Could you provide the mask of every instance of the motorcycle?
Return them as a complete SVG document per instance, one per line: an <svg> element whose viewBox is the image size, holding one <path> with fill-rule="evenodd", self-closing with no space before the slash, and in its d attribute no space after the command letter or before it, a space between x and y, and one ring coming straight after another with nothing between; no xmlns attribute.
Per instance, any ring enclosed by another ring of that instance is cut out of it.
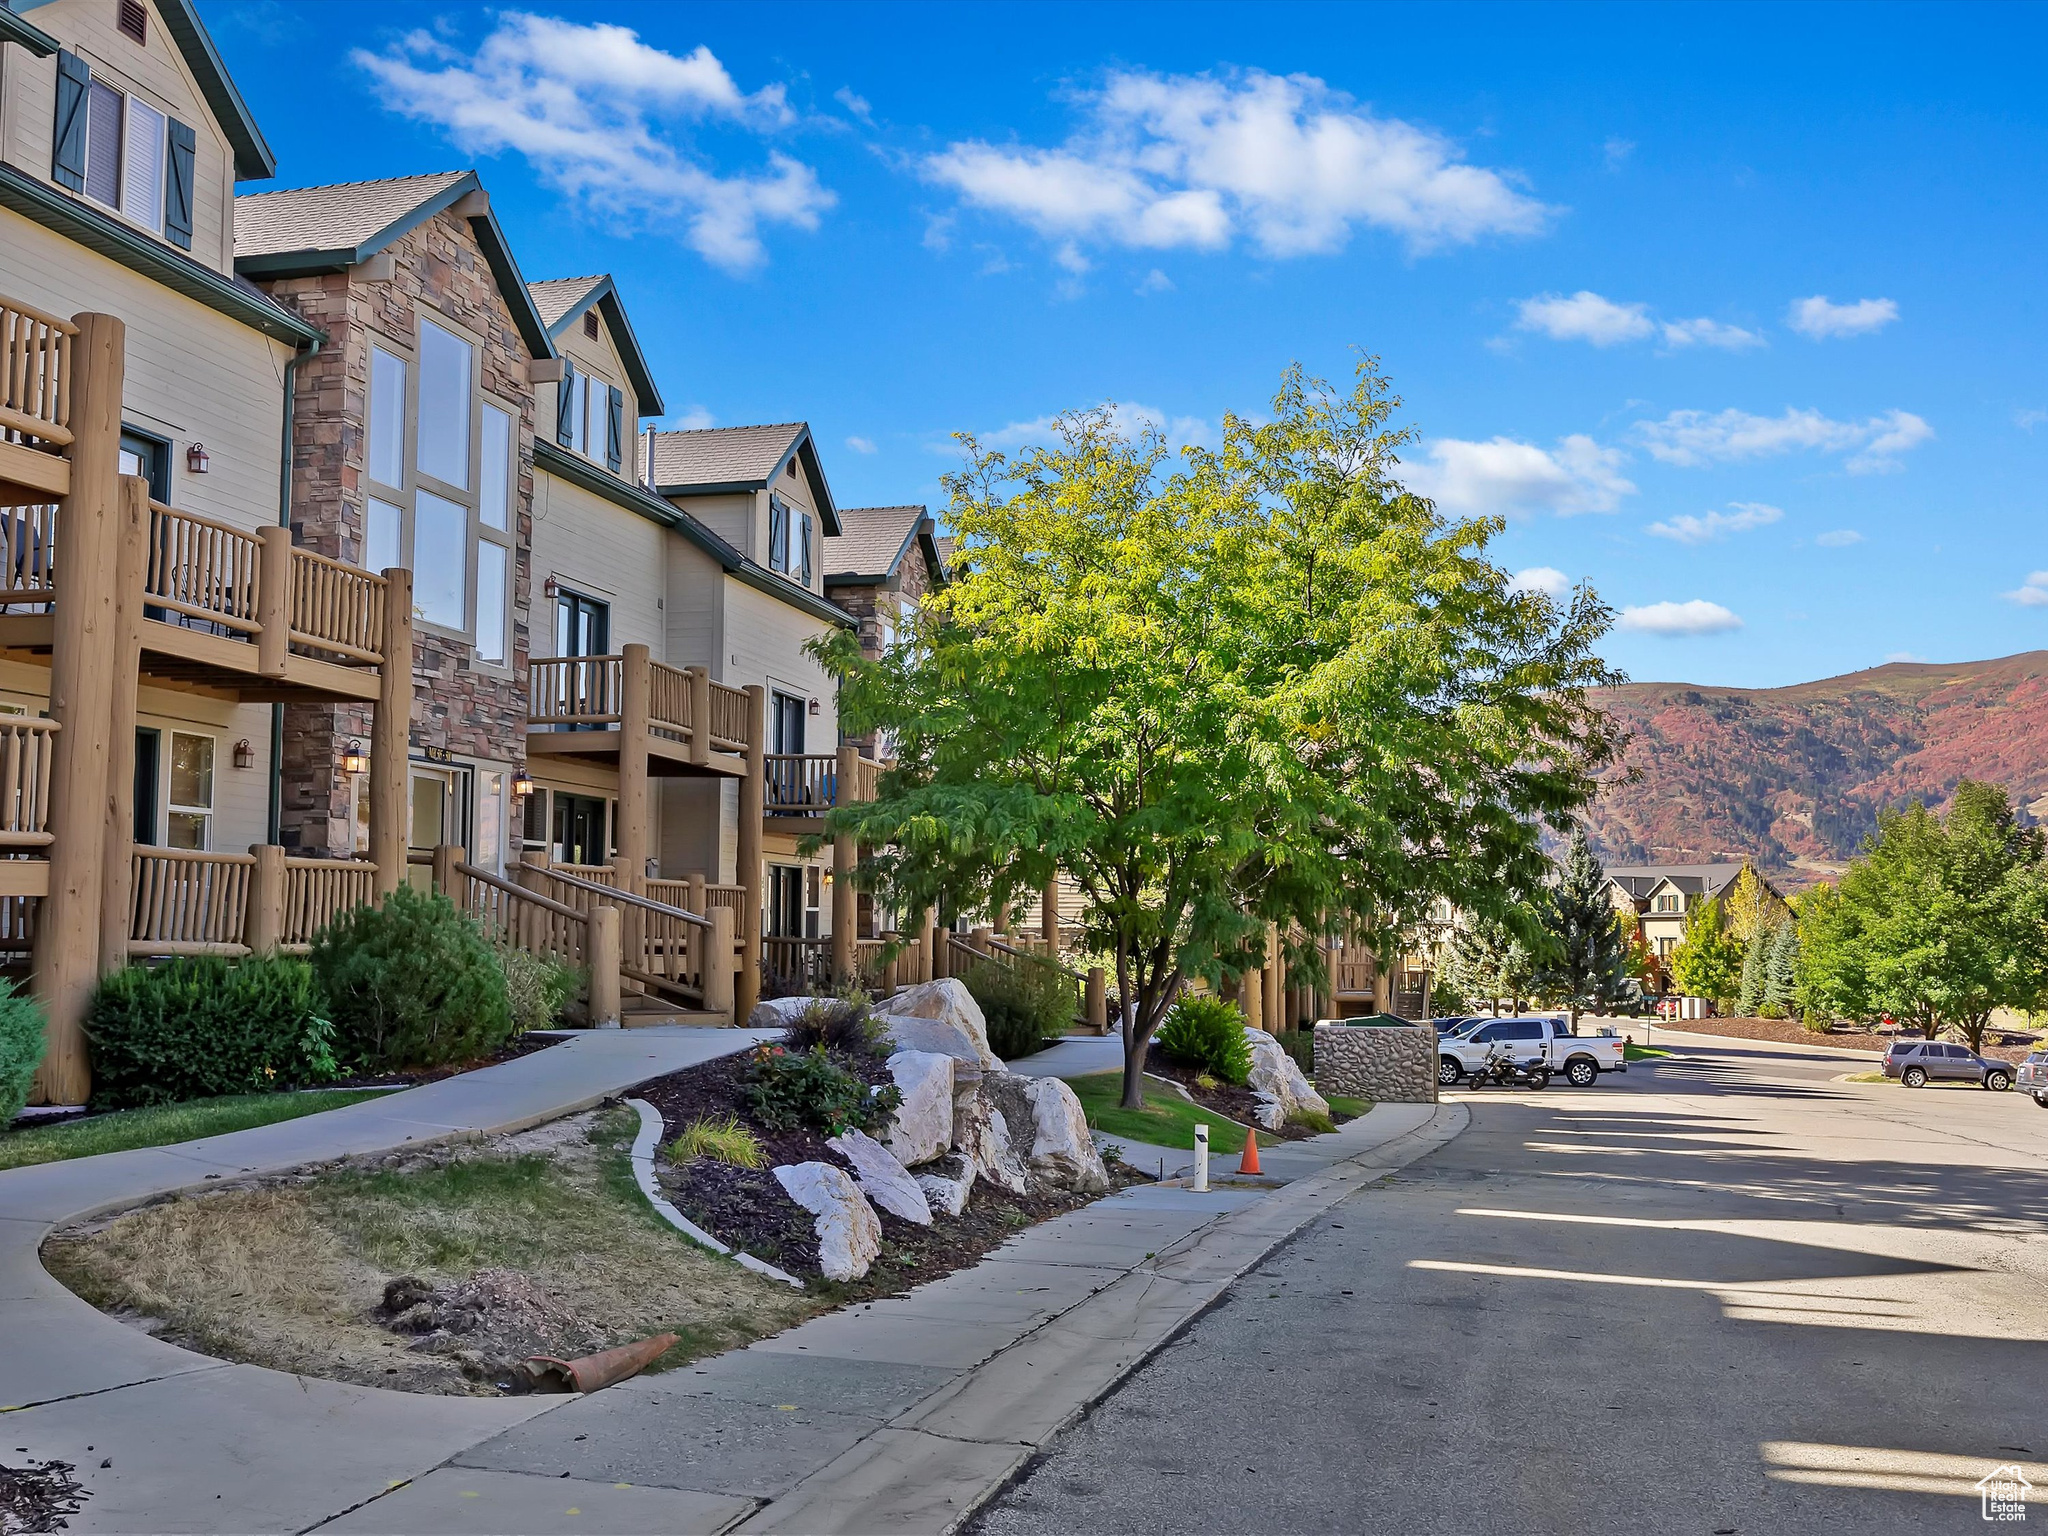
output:
<svg viewBox="0 0 2048 1536"><path fill-rule="evenodd" d="M1539 1057L1520 1062L1514 1061L1507 1042L1497 1042L1490 1049L1482 1064L1471 1073L1469 1086L1474 1089L1490 1086L1541 1090L1547 1087L1552 1074L1549 1064Z"/></svg>

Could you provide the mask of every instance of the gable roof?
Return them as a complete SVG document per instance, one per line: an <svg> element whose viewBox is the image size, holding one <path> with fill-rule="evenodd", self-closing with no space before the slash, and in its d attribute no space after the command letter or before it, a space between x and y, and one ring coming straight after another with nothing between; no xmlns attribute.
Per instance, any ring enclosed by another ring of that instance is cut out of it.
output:
<svg viewBox="0 0 2048 1536"><path fill-rule="evenodd" d="M198 15L193 0L155 0L163 25L193 74L203 97L234 149L236 180L263 180L276 176L276 160Z"/></svg>
<svg viewBox="0 0 2048 1536"><path fill-rule="evenodd" d="M1735 880L1745 866L1743 862L1663 866L1614 866L1603 870L1607 878L1635 900L1646 899L1660 887L1666 885L1687 895L1717 896Z"/></svg>
<svg viewBox="0 0 2048 1536"><path fill-rule="evenodd" d="M807 423L794 423L654 433L653 476L655 491L664 496L759 490L767 488L794 457L811 482L825 535L841 534L840 515L832 500Z"/></svg>
<svg viewBox="0 0 2048 1536"><path fill-rule="evenodd" d="M825 538L823 554L826 587L881 583L891 578L913 546L919 544L937 585L944 585L945 573L937 548L934 523L923 505L843 509L840 515L842 534Z"/></svg>
<svg viewBox="0 0 2048 1536"><path fill-rule="evenodd" d="M610 274L549 280L528 285L530 294L551 338L559 338L570 324L595 304L610 331L634 389L641 417L664 415L666 410L645 356L627 318Z"/></svg>
<svg viewBox="0 0 2048 1536"><path fill-rule="evenodd" d="M235 268L250 277L298 276L347 270L482 188L477 172L466 170L239 195L235 200ZM537 359L556 356L549 333L486 196L480 213L471 213L468 220L524 341Z"/></svg>

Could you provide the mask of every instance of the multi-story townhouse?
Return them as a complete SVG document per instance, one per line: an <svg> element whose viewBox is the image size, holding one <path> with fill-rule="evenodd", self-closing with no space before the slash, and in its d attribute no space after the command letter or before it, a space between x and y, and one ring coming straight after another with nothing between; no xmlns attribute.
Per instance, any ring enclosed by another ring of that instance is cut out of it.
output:
<svg viewBox="0 0 2048 1536"><path fill-rule="evenodd" d="M858 623L862 653L873 660L889 649L922 599L945 584L947 575L939 550L935 521L923 505L841 509L841 532L823 540L824 591ZM874 736L842 733L845 739L874 757L886 758L886 751L877 751Z"/></svg>
<svg viewBox="0 0 2048 1536"><path fill-rule="evenodd" d="M1687 917L1703 902L1726 895L1745 866L1744 861L1705 864L1662 866L1611 866L1604 868L1610 900L1644 945L1656 967L1649 989L1661 992L1669 989L1669 958L1683 940Z"/></svg>
<svg viewBox="0 0 2048 1536"><path fill-rule="evenodd" d="M235 183L274 174L273 156L187 0L57 0L0 18L0 337L6 364L0 385L0 607L0 948L32 956L33 985L50 1011L49 1046L37 1091L47 1100L78 1103L89 1087L79 1019L96 976L135 954L245 950L304 937L279 928L287 880L302 919L371 892L369 866L285 867L271 790L279 707L318 700L380 701L385 650L409 625L410 602L378 576L291 544L284 470L290 422L281 385L321 346L321 330L234 276ZM391 779L394 711L379 707L365 717L362 754ZM375 818L380 835L396 831L388 795Z"/></svg>

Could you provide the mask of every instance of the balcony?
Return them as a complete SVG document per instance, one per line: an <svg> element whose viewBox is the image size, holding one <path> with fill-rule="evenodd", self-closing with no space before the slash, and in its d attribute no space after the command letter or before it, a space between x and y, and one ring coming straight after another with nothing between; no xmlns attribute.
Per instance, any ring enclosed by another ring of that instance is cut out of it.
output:
<svg viewBox="0 0 2048 1536"><path fill-rule="evenodd" d="M765 754L764 819L775 831L795 836L817 835L824 831L824 815L841 804L862 804L875 798L882 765L860 756L856 748L843 748L832 754Z"/></svg>
<svg viewBox="0 0 2048 1536"><path fill-rule="evenodd" d="M753 702L748 691L714 682L704 668L679 669L651 660L643 646L628 646L622 655L539 659L530 662L529 758L568 757L618 767L626 744L634 741L650 775L657 777L742 776L746 773Z"/></svg>
<svg viewBox="0 0 2048 1536"><path fill-rule="evenodd" d="M71 489L71 466L64 453L74 439L70 425L73 348L78 326L8 299L0 299L0 505L62 499Z"/></svg>

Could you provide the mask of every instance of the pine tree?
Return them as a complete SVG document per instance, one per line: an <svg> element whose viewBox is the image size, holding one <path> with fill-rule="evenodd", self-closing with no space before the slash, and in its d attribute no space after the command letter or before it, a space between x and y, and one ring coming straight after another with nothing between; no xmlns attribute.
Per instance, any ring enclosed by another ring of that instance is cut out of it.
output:
<svg viewBox="0 0 2048 1536"><path fill-rule="evenodd" d="M1795 1004L1799 956L1798 927L1789 915L1779 923L1773 939L1767 963L1762 1002L1763 1012L1772 1017L1789 1016Z"/></svg>
<svg viewBox="0 0 2048 1536"><path fill-rule="evenodd" d="M1491 918L1474 917L1458 930L1442 971L1452 988L1471 1007L1486 1006L1497 1015L1504 1000L1514 1012L1531 988L1535 968L1528 947L1506 924Z"/></svg>
<svg viewBox="0 0 2048 1536"><path fill-rule="evenodd" d="M1745 947L1737 1006L1738 1013L1744 1017L1758 1017L1762 1006L1770 946L1774 940L1770 929L1759 927L1750 934Z"/></svg>
<svg viewBox="0 0 2048 1536"><path fill-rule="evenodd" d="M1607 892L1606 878L1582 827L1576 830L1544 916L1552 951L1538 978L1539 988L1564 1005L1574 1025L1581 1009L1615 1006L1629 1000L1633 993L1628 942L1617 911Z"/></svg>

